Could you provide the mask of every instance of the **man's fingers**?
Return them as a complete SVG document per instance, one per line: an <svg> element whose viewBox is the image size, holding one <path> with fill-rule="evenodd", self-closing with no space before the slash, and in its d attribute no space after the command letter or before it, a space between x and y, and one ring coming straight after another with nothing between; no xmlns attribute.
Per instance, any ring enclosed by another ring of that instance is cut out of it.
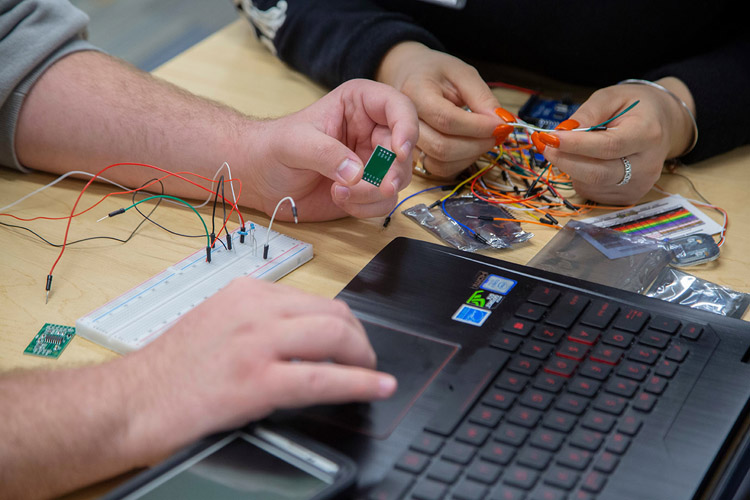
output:
<svg viewBox="0 0 750 500"><path fill-rule="evenodd" d="M343 364L368 368L374 368L376 364L376 355L360 323L353 318L347 319L325 315L317 315L312 314L302 317L296 317L292 319L282 320L281 330L274 339L273 346L278 357L285 360L296 359L312 361L332 360Z"/></svg>
<svg viewBox="0 0 750 500"><path fill-rule="evenodd" d="M417 114L413 103L408 97L389 86L368 80L359 79L346 82L333 91L332 94L340 94L340 98L345 106L345 117L352 116L364 120L368 119L378 125L386 125L391 132L390 148L400 157L409 157L418 137ZM364 112L359 117L357 113L359 106ZM346 123L347 128L359 125Z"/></svg>
<svg viewBox="0 0 750 500"><path fill-rule="evenodd" d="M271 395L275 408L296 408L318 404L326 404L352 402L363 402L387 398L395 392L397 385L396 379L391 375L362 368L326 363L286 362L273 364L269 369L269 380L272 380L276 388Z"/></svg>

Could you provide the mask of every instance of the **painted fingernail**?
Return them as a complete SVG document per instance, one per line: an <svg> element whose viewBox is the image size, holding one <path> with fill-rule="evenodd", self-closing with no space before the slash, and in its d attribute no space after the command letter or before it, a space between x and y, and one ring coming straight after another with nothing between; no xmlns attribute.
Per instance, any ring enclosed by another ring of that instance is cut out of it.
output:
<svg viewBox="0 0 750 500"><path fill-rule="evenodd" d="M502 124L497 126L493 132L493 135L495 139L495 145L498 146L504 143L507 138L513 130L515 128L511 125L506 124Z"/></svg>
<svg viewBox="0 0 750 500"><path fill-rule="evenodd" d="M334 188L334 192L336 199L341 201L345 201L349 199L351 193L349 188L337 184Z"/></svg>
<svg viewBox="0 0 750 500"><path fill-rule="evenodd" d="M567 119L562 122L554 129L559 130L572 130L579 127L580 123L577 121L573 119Z"/></svg>
<svg viewBox="0 0 750 500"><path fill-rule="evenodd" d="M543 143L542 143L539 137L539 132L535 132L531 134L530 138L533 144L537 150L538 152L542 153L546 147L547 146Z"/></svg>
<svg viewBox="0 0 750 500"><path fill-rule="evenodd" d="M378 397L387 397L391 395L395 390L397 385L397 381L393 376L387 375L383 375L379 377Z"/></svg>
<svg viewBox="0 0 750 500"><path fill-rule="evenodd" d="M358 179L360 175L361 166L356 162L351 159L347 158L341 163L337 169L337 173L340 178L346 183L350 183Z"/></svg>
<svg viewBox="0 0 750 500"><path fill-rule="evenodd" d="M506 122L508 123L512 123L516 121L516 119L514 115L505 109L501 107L497 107L499 108L495 108L494 112L502 119Z"/></svg>
<svg viewBox="0 0 750 500"><path fill-rule="evenodd" d="M545 132L539 132L539 140L546 145L557 149L560 145L560 140L558 137Z"/></svg>

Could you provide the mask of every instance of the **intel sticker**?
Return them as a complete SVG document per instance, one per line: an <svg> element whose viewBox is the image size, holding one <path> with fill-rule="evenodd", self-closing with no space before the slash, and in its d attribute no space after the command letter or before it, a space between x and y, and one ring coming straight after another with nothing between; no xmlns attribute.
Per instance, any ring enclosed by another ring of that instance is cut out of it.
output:
<svg viewBox="0 0 750 500"><path fill-rule="evenodd" d="M469 324L477 327L482 326L491 313L491 311L475 307L466 304L462 304L452 317L453 320Z"/></svg>
<svg viewBox="0 0 750 500"><path fill-rule="evenodd" d="M491 274L481 283L480 288L493 292L505 295L518 283L514 280Z"/></svg>

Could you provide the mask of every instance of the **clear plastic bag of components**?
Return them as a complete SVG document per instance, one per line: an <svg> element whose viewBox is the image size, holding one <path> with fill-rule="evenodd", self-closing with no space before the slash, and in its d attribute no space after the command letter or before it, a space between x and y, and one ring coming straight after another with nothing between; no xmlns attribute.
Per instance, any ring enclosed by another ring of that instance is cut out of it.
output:
<svg viewBox="0 0 750 500"><path fill-rule="evenodd" d="M708 311L730 317L741 318L750 303L750 294L735 291L723 286L704 280L673 267L666 267L661 272L648 291L646 295L693 308Z"/></svg>
<svg viewBox="0 0 750 500"><path fill-rule="evenodd" d="M446 215L441 205L430 208L423 204L418 204L401 212L449 244L459 249L473 252L484 249L491 248L502 249L528 240L534 235L521 229L520 222L504 220L490 220L494 218L505 219L513 219L512 215L501 207L478 200L472 197L461 197L447 199L444 206L450 217ZM461 225L465 226L481 236L488 244L478 241L471 232L465 230Z"/></svg>
<svg viewBox="0 0 750 500"><path fill-rule="evenodd" d="M650 238L635 236L577 221L569 221L531 260L528 265L533 267L642 294L672 259L674 254L667 244Z"/></svg>

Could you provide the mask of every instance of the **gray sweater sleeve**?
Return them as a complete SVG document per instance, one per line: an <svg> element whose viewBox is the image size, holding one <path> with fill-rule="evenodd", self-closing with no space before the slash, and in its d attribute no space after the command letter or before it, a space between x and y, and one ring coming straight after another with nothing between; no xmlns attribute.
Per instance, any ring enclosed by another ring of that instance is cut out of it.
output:
<svg viewBox="0 0 750 500"><path fill-rule="evenodd" d="M85 40L88 16L65 0L0 0L0 165L26 170L18 161L14 148L16 125L24 99L36 81L54 62L73 52L84 50L99 50Z"/></svg>

